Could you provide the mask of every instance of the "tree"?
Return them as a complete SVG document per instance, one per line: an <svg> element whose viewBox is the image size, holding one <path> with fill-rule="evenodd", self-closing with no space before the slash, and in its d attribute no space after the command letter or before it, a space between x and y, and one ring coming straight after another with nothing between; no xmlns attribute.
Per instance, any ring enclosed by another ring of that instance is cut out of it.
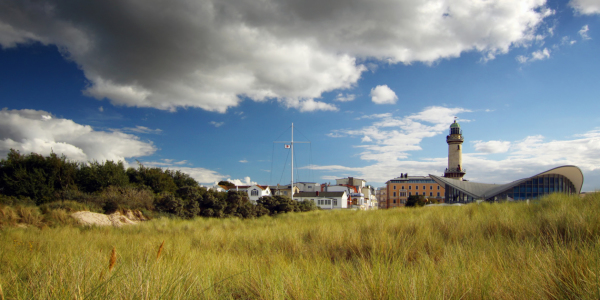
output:
<svg viewBox="0 0 600 300"><path fill-rule="evenodd" d="M290 198L285 196L281 196L277 195L278 196L266 196L262 197L257 200L257 205L262 206L268 210L270 215L274 215L282 213L292 212L295 211L299 211L298 202L293 200Z"/></svg>
<svg viewBox="0 0 600 300"><path fill-rule="evenodd" d="M229 187L231 186L235 186L235 184L231 182L227 181L220 181L219 180L218 185L223 186Z"/></svg>
<svg viewBox="0 0 600 300"><path fill-rule="evenodd" d="M406 207L410 207L423 206L426 204L427 200L424 195L412 195L410 196L409 196L405 205Z"/></svg>

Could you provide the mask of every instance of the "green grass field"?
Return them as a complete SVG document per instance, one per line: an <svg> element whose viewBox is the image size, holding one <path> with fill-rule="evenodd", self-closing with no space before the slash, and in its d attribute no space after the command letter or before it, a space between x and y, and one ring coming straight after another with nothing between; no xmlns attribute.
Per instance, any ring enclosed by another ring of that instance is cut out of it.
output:
<svg viewBox="0 0 600 300"><path fill-rule="evenodd" d="M6 227L0 231L0 269L1 299L276 299L579 299L600 299L600 195L592 194L582 199L577 196L553 195L538 202L468 205L460 207L431 207L369 211L324 211L288 214L251 220L225 219L196 219L191 221L159 219L124 228L85 228L66 226L39 229ZM113 246L116 250L116 262L110 271L109 263ZM158 252L163 240L164 245L159 257Z"/></svg>

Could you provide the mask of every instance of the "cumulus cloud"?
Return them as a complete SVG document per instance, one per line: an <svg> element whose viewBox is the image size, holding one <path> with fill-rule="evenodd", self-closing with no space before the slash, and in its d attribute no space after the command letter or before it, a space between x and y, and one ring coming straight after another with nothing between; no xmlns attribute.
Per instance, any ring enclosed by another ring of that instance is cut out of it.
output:
<svg viewBox="0 0 600 300"><path fill-rule="evenodd" d="M371 90L370 95L373 102L377 104L395 104L398 98L394 91L390 89L387 85L379 85L372 89Z"/></svg>
<svg viewBox="0 0 600 300"><path fill-rule="evenodd" d="M591 39L588 34L589 29L588 25L584 25L581 30L578 31L579 34L583 40L587 40Z"/></svg>
<svg viewBox="0 0 600 300"><path fill-rule="evenodd" d="M600 13L600 1L596 0L570 0L569 5L573 7L576 11L582 14L596 14Z"/></svg>
<svg viewBox="0 0 600 300"><path fill-rule="evenodd" d="M34 152L45 156L52 152L66 155L69 159L83 162L96 160L101 161L109 160L118 161L124 161L128 158L147 156L157 151L152 142L142 141L136 136L118 131L108 132L94 130L91 126L78 124L71 120L54 117L51 113L39 110L10 110L6 109L0 110L0 156L5 156L11 148L24 153Z"/></svg>
<svg viewBox="0 0 600 300"><path fill-rule="evenodd" d="M253 181L252 181L250 177L247 176L242 179L233 179L229 178L226 180L233 183L237 186L246 186L255 185L258 183ZM215 184L217 183L215 180Z"/></svg>
<svg viewBox="0 0 600 300"><path fill-rule="evenodd" d="M507 1L503 0L478 1L460 0L395 1L381 0L366 1L276 0L242 2L234 0L176 1L145 0L101 1L70 1L49 0L43 1L0 1L0 47L8 48L32 42L57 46L66 58L77 63L90 83L84 94L100 99L109 99L113 104L174 110L180 107L198 107L209 111L224 112L244 99L259 101L279 101L285 107L308 111L325 110L336 111L336 107L328 103L315 101L324 93L352 88L368 68L358 61L391 63L434 62L441 59L457 57L468 51L477 51L487 58L506 53L511 49L535 41L538 28L545 18L553 13L542 0Z"/></svg>
<svg viewBox="0 0 600 300"><path fill-rule="evenodd" d="M550 58L550 53L551 51L546 48L544 48L544 49L536 51L533 52L529 57L521 55L516 57L516 58L518 62L523 64L529 62L530 62L547 59Z"/></svg>
<svg viewBox="0 0 600 300"><path fill-rule="evenodd" d="M210 124L218 128L219 127L225 124L223 123L225 122L221 122L211 121Z"/></svg>
<svg viewBox="0 0 600 300"><path fill-rule="evenodd" d="M172 159L163 159L159 161L145 161L141 162L144 166L149 167L155 167L167 170L180 171L188 175L193 178L200 183L206 184L210 184L214 182L218 182L229 175L222 175L215 171L199 167L184 167L180 166L187 163L187 161L182 161L176 162Z"/></svg>
<svg viewBox="0 0 600 300"><path fill-rule="evenodd" d="M455 116L461 113L471 112L470 110L459 108L450 108L434 106L429 107L418 113L403 117L396 117L391 113L369 115L361 117L363 119L374 119L373 124L359 129L335 130L328 134L331 137L362 137L363 144L355 147L362 149L361 155L361 159L378 161L385 163L408 158L408 152L413 151L422 150L419 145L423 138L436 136L448 130L449 126L453 121ZM469 120L463 120L464 123Z"/></svg>
<svg viewBox="0 0 600 300"><path fill-rule="evenodd" d="M336 96L335 101L344 102L349 102L355 100L356 96L357 95L351 94L346 94L340 93Z"/></svg>
<svg viewBox="0 0 600 300"><path fill-rule="evenodd" d="M474 141L474 146L476 150L477 151L485 153L504 153L508 151L511 143L508 141L489 141L485 142L481 141Z"/></svg>

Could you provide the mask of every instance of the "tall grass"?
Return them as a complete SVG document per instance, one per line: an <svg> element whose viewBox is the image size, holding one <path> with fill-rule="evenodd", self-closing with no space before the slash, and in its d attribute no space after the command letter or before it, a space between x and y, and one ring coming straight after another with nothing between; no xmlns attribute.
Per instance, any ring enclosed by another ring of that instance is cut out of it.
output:
<svg viewBox="0 0 600 300"><path fill-rule="evenodd" d="M394 299L401 298L460 299L596 299L600 298L600 196L595 194L583 198L556 194L534 203L472 204L460 207L430 207L373 211L322 211L246 220L232 219L197 219L189 221L157 219L134 226L118 228L77 227L35 228L6 228L0 231L0 284L7 299L104 299L109 298L142 299L172 298L183 299ZM107 259L111 259L115 256L112 272L108 272Z"/></svg>

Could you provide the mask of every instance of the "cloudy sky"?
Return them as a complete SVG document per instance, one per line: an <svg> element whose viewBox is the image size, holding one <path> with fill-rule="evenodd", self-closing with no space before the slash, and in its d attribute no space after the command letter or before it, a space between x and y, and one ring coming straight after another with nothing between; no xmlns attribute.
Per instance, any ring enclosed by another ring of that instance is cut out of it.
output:
<svg viewBox="0 0 600 300"><path fill-rule="evenodd" d="M600 0L545 1L541 0L272 0L250 1L228 0L124 0L118 1L0 0L0 154L3 158L11 147L25 153L61 153L76 161L122 160L132 167L137 164L182 170L206 185L225 178L239 183L286 184L290 179L290 155L282 144L272 142L289 140L293 121L295 140L309 142L295 145L296 180L332 183L336 177L361 177L377 187L404 172L410 175L442 174L447 164L446 134L456 116L465 136L463 160L469 180L501 184L565 164L579 165L585 175L584 192L600 188Z"/></svg>

